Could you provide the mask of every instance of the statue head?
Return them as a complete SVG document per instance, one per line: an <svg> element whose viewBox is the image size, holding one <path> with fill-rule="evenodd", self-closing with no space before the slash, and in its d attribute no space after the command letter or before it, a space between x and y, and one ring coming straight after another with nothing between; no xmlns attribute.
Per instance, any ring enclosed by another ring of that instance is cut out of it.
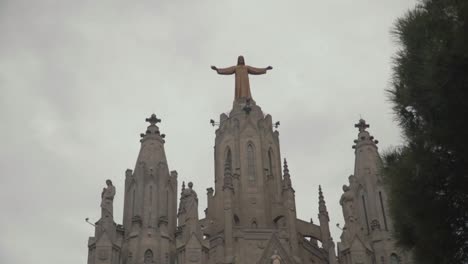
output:
<svg viewBox="0 0 468 264"><path fill-rule="evenodd" d="M238 56L238 61L237 65L245 65L244 57L242 56Z"/></svg>
<svg viewBox="0 0 468 264"><path fill-rule="evenodd" d="M346 192L350 190L350 187L346 185L342 185L344 186L342 188L344 192Z"/></svg>
<svg viewBox="0 0 468 264"><path fill-rule="evenodd" d="M191 190L193 186L193 184L194 183L190 182L189 181L188 186Z"/></svg>
<svg viewBox="0 0 468 264"><path fill-rule="evenodd" d="M112 181L109 179L107 179L106 182L107 186L112 186Z"/></svg>

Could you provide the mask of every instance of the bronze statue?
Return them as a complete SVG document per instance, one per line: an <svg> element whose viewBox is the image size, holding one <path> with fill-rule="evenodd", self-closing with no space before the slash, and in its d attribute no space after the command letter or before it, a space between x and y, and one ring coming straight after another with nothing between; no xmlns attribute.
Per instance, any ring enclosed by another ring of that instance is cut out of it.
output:
<svg viewBox="0 0 468 264"><path fill-rule="evenodd" d="M271 65L265 68L258 68L246 65L243 56L239 56L237 65L225 68L217 68L215 65L210 67L219 74L224 75L230 75L235 74L235 99L244 98L248 99L252 98L250 88L248 74L258 75L265 74L267 71L272 69Z"/></svg>

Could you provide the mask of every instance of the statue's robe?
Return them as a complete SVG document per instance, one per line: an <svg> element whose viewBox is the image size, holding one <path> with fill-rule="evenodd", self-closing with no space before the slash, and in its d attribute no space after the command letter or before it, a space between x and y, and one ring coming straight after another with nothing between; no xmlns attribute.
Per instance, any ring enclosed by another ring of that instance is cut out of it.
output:
<svg viewBox="0 0 468 264"><path fill-rule="evenodd" d="M115 194L115 187L112 185L104 189L102 195L101 207L102 211L102 217L104 217L107 215L111 217L113 217L113 201Z"/></svg>
<svg viewBox="0 0 468 264"><path fill-rule="evenodd" d="M258 68L246 65L237 65L226 68L218 68L217 71L218 74L227 75L235 74L235 99L241 98L245 98L249 99L252 98L250 88L249 79L248 75L251 74L256 75L265 74L268 68Z"/></svg>

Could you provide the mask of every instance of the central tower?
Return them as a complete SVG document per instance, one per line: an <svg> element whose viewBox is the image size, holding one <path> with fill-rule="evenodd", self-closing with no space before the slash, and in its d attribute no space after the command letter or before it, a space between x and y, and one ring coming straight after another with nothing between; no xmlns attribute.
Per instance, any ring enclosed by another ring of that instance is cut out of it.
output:
<svg viewBox="0 0 468 264"><path fill-rule="evenodd" d="M249 80L249 74L264 74L273 67L259 68L246 65L243 57L239 56L237 65L223 69L212 66L212 69L223 75L235 74L235 96L232 109L228 114L221 114L215 140L214 154L215 164L214 190L208 187L208 207L206 211L206 218L200 221L201 227L210 244L210 263L270 263L275 258L284 263L327 263L329 258L328 245L332 244L327 221L323 223L323 228L296 218L295 197L287 165L285 160L283 176L280 151L279 133L273 130L272 116L264 114L251 95ZM317 247L317 240L321 240L327 246L326 251ZM335 260L333 249L332 259ZM310 241L304 238L311 237Z"/></svg>

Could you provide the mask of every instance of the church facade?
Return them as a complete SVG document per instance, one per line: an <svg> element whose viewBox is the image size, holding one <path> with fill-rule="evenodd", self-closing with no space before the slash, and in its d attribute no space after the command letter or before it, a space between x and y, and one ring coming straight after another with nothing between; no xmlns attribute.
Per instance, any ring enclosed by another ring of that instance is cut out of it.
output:
<svg viewBox="0 0 468 264"><path fill-rule="evenodd" d="M378 175L376 162L378 155L375 145L370 136L356 143L356 160L357 168L341 199L345 221L337 258L334 242L330 234L328 213L321 187L318 191L319 224L298 219L296 215L295 193L286 159L282 159L280 150L279 133L275 131L271 116L265 114L252 98L248 78L248 74L264 74L273 67L257 68L246 65L240 56L237 65L222 69L211 66L218 74L235 74L235 97L230 114L221 114L215 136L214 157L215 166L214 185L207 189L207 206L203 218L198 215L198 195L192 183L183 183L178 200L178 172L169 170L164 147L165 140L157 125L160 121L154 114L145 120L150 123L145 133L141 134L141 147L134 170L128 169L125 174L125 189L116 191L125 198L122 224L116 224L112 208L113 198L116 192L110 180L102 193L101 218L95 223L95 235L88 240L88 264L210 264L233 263L313 264L390 263L392 254L398 255L400 263L404 263L399 252L395 251L388 231L391 220L386 217L386 196L378 181L368 175ZM366 194L367 204L360 210L357 202L361 194ZM366 137L367 130L362 129L358 138ZM360 155L361 144L368 155ZM385 257L385 262L380 262L380 255ZM367 226L362 224L365 218ZM369 145L372 151L367 151Z"/></svg>

